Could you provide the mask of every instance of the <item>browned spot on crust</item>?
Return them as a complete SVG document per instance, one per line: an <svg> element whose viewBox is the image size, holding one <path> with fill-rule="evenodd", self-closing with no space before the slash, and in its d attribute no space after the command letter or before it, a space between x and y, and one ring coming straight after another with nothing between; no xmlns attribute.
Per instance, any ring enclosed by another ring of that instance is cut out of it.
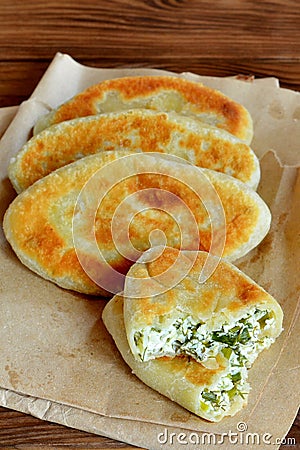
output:
<svg viewBox="0 0 300 450"><path fill-rule="evenodd" d="M152 323L153 317L157 317L165 314L169 312L175 306L176 302L176 297L173 290L169 290L161 297L159 302L157 302L155 297L142 298L144 299L139 302L139 312L146 322L148 320L150 325Z"/></svg>
<svg viewBox="0 0 300 450"><path fill-rule="evenodd" d="M84 120L58 124L54 128L46 130L34 137L23 147L10 175L11 179L15 179L21 189L25 189L39 179L60 167L86 156L101 152L112 150L123 150L135 152L156 152L176 154L184 159L190 159L198 166L208 168L229 174L245 182L249 182L255 170L255 162L253 154L247 145L222 135L221 137L213 131L201 130L201 126L192 133L185 121L177 123L175 119L162 112L153 115L145 112L132 111L118 114L114 116L106 115L89 117ZM202 148L203 143L209 146L204 152Z"/></svg>
<svg viewBox="0 0 300 450"><path fill-rule="evenodd" d="M213 133L209 133L209 148L204 152L199 151L203 143L203 137L190 133L188 135L184 136L181 142L182 147L194 150L195 158L195 164L200 167L214 168L216 170L220 170L220 162L223 161L229 166L231 171L230 175L238 178L242 181L248 181L253 173L254 165L254 161L252 155L249 153L247 144L241 143L236 143L235 146L236 152L232 153L232 142L218 139Z"/></svg>
<svg viewBox="0 0 300 450"><path fill-rule="evenodd" d="M69 101L61 106L56 112L53 124L76 117L81 117L91 115L98 112L96 104L102 101L106 93L110 91L117 91L123 99L127 101L139 97L144 98L162 91L175 91L180 93L186 102L190 102L196 113L209 109L214 110L220 114L224 114L227 119L225 123L219 126L234 134L238 134L241 128L247 125L248 118L242 107L219 92L195 82L175 77L154 76L156 77L146 76L142 77L127 77L118 79L108 80L96 85L92 86Z"/></svg>
<svg viewBox="0 0 300 450"><path fill-rule="evenodd" d="M239 309L243 306L257 303L269 297L269 295L258 286L245 279L243 275L238 272L233 271L231 267L223 263L224 264L219 264L215 272L212 276L210 280L223 293L221 294L228 298L236 298L230 304L230 310L234 311Z"/></svg>
<svg viewBox="0 0 300 450"><path fill-rule="evenodd" d="M192 358L182 355L180 355L173 358L167 357L158 358L158 360L164 361L169 367L172 372L177 375L181 373L187 381L193 383L191 384L205 387L207 385L211 384L212 380L218 373L222 372L226 368L222 362L221 357L217 359L219 366L217 369L208 369L201 364Z"/></svg>
<svg viewBox="0 0 300 450"><path fill-rule="evenodd" d="M220 364L217 369L208 369L203 366L199 363L192 359L190 359L187 364L187 369L186 373L185 378L189 381L194 385L203 386L210 384L211 381L218 373L223 371L226 368Z"/></svg>
<svg viewBox="0 0 300 450"><path fill-rule="evenodd" d="M94 288L93 282L89 282L83 270L80 266L72 246L71 223L74 205L81 188L90 177L107 162L114 161L118 156L106 154L105 156L90 158L88 162L82 160L70 169L69 166L34 185L18 197L10 209L9 226L13 242L20 253L26 257L36 268L40 268L52 277L61 278L65 276L80 282L89 284ZM202 248L209 250L211 231L205 225L208 215L197 195L182 183L173 178L156 174L144 174L129 178L118 184L105 199L96 216L95 232L98 245L107 257L108 262L124 274L132 262L127 261L117 253L112 237L111 222L113 213L122 200L132 193L150 188L163 189L180 198L196 219L199 228ZM213 183L223 203L226 212L227 228L226 254L230 254L241 243L247 242L257 221L258 211L253 200L240 190L232 189L214 181ZM136 215L129 229L129 237L136 248L143 250L149 248L149 232L158 228L166 233L168 246L181 248L179 231L174 219L164 211L153 209ZM174 206L173 200L165 205L159 193L154 193L154 202L159 206L164 205L165 211ZM165 259L160 269L150 266L149 270L154 272L170 265L174 256L170 253ZM241 301L250 301L255 293L243 290ZM98 267L91 258L91 267ZM233 280L229 280L230 287Z"/></svg>

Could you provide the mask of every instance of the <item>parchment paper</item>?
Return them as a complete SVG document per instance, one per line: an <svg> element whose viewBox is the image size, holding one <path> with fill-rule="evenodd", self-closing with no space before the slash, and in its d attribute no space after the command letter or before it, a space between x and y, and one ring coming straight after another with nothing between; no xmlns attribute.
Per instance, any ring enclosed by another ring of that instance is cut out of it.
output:
<svg viewBox="0 0 300 450"><path fill-rule="evenodd" d="M6 130L16 113L18 109L18 107L16 106L12 106L10 107L5 107L0 109L0 138Z"/></svg>
<svg viewBox="0 0 300 450"><path fill-rule="evenodd" d="M186 433L186 448L196 448L187 440L192 433L210 432L220 437L221 433L238 432L240 439L248 432L260 435L260 448L271 448L268 444L262 442L264 433L272 434L272 449L280 446L274 442L287 434L296 414L299 404L299 324L297 320L300 286L298 271L300 256L300 234L299 230L300 190L299 164L300 158L300 94L279 88L277 79L245 80L230 78L201 77L187 73L179 75L201 81L224 92L245 105L250 111L254 121L254 138L252 146L261 159L262 177L259 191L271 209L273 218L271 231L259 247L238 262L238 266L276 297L285 311L284 332L274 345L260 356L249 373L252 386L248 406L233 418L224 420L218 424L211 424L199 418L152 390L136 379L119 355L101 320L101 314L105 301L66 291L42 279L23 266L14 255L1 232L0 303L0 405L30 413L41 418L110 437L148 448L183 448L175 436L172 443L161 444L158 438L159 433ZM0 203L1 217L15 194L7 178L7 165L10 158L30 136L33 125L38 117L89 85L103 79L136 74L152 74L171 73L157 70L139 69L99 69L84 67L67 55L58 54L53 61L29 100L19 106L16 116L0 141L1 182ZM4 128L9 119L5 108L1 113L0 128ZM227 439L227 444L217 444L216 448L232 448ZM243 432L237 428L242 421L248 427Z"/></svg>

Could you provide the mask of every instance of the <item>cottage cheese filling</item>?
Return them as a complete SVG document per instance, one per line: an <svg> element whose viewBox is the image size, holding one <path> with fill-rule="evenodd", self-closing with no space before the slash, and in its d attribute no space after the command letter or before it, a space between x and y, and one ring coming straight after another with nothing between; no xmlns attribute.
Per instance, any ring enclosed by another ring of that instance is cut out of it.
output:
<svg viewBox="0 0 300 450"><path fill-rule="evenodd" d="M262 350L269 347L275 340L268 336L268 331L275 326L275 320L271 312L266 309L255 308L233 323L224 323L221 328L211 331L206 323L197 322L190 316L176 319L167 329L160 325L150 326L136 332L134 336L134 342L139 356L142 361L146 361L164 356L173 357L180 354L192 357L206 367L212 369L217 367L216 355L222 353L229 363L228 373L222 377L217 385L211 390L204 388L200 397L200 406L202 410L229 410L236 396L246 396L249 392L249 386L246 380L248 369Z"/></svg>

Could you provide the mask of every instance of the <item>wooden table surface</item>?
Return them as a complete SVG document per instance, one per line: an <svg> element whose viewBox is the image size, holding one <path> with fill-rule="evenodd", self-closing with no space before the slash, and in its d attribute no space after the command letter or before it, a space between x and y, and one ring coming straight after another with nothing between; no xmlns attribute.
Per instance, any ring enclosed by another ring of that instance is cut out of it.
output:
<svg viewBox="0 0 300 450"><path fill-rule="evenodd" d="M176 72L189 71L204 75L223 76L241 74L259 77L276 76L283 87L300 90L300 4L298 0L219 0L215 2L208 0L81 0L0 0L1 17L0 38L0 107L16 105L28 97L57 51L69 54L79 62L96 67L150 67L171 70ZM0 448L34 449L43 446L70 448L129 448L130 446L112 440L53 424L0 407ZM299 414L287 437L295 437L298 445L294 447L300 448L300 421ZM282 449L292 447L282 444Z"/></svg>

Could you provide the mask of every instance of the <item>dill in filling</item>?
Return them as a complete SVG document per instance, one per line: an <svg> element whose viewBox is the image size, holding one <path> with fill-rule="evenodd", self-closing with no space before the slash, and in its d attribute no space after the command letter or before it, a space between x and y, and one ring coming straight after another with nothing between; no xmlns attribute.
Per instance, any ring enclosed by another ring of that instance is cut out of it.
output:
<svg viewBox="0 0 300 450"><path fill-rule="evenodd" d="M212 409L228 409L236 396L244 397L249 391L245 386L245 381L247 377L247 369L252 363L259 352L271 338L261 336L261 332L266 326L274 321L269 311L256 308L253 312L246 315L240 319L231 327L226 323L219 329L207 332L206 325L202 322L196 322L189 316L177 319L167 330L157 326L135 332L134 337L134 343L139 353L140 359L144 361L162 356L174 356L180 354L189 355L201 363L215 357L221 351L230 364L230 372L220 380L216 390L203 389L200 403L203 410Z"/></svg>

